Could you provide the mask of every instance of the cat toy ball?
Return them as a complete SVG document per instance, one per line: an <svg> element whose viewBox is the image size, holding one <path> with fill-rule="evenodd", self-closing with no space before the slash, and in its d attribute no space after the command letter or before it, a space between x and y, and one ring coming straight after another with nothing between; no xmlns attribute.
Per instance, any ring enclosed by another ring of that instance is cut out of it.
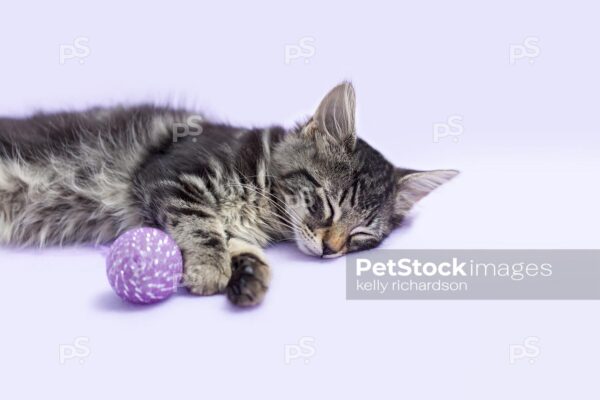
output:
<svg viewBox="0 0 600 400"><path fill-rule="evenodd" d="M106 262L108 281L118 296L125 300L135 303L149 304L163 300L176 292L182 276L183 267L181 251L171 237L160 230L152 228L137 228L128 231L122 235L111 245Z"/></svg>

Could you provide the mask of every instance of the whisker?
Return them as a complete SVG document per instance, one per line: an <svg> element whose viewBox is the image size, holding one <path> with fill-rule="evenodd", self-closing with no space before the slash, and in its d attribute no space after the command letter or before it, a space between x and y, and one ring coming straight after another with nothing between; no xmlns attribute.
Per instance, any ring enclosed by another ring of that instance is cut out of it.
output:
<svg viewBox="0 0 600 400"><path fill-rule="evenodd" d="M283 225L293 230L298 228L297 224L301 224L302 222L299 217L295 214L291 214L288 210L275 202L271 199L265 194L260 192L254 187L250 185L239 183L234 184L227 184L224 186L232 186L250 189L252 192L261 196L272 205L276 209L290 217L289 221L285 219L285 215L277 214L279 218L279 222ZM261 208L252 204L248 202L247 206L254 207L258 210ZM274 210L269 210L272 212Z"/></svg>

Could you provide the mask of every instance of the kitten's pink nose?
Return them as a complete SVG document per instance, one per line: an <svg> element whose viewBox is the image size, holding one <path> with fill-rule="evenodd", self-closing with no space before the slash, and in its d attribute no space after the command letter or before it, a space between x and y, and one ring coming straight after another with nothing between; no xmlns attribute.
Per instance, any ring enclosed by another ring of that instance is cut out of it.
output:
<svg viewBox="0 0 600 400"><path fill-rule="evenodd" d="M321 257L327 256L329 255L336 254L337 252L337 251L329 247L326 242L323 242L322 247L323 248Z"/></svg>
<svg viewBox="0 0 600 400"><path fill-rule="evenodd" d="M322 238L322 257L333 255L343 252L345 249L345 244L347 240L347 235L346 231L344 227L339 225L335 225L325 229L317 230L317 236Z"/></svg>

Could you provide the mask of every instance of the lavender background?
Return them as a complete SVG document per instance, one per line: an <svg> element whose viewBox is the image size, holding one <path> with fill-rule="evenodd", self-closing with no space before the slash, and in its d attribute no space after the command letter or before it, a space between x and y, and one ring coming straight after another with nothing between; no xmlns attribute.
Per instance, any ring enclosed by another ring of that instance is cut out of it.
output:
<svg viewBox="0 0 600 400"><path fill-rule="evenodd" d="M398 165L416 168L459 168L464 174L422 202L411 225L397 232L384 243L384 248L598 248L600 144L598 121L600 78L598 4L574 0L558 5L540 1L398 3L371 1L358 6L342 1L167 2L161 3L48 1L5 4L0 15L0 47L2 54L0 109L1 115L23 115L38 109L51 110L121 102L157 101L197 107L217 118L247 124L291 123L313 111L324 92L343 79L352 79L358 94L358 132ZM66 399L126 397L257 397L294 399L333 396L343 398L460 398L465 399L598 398L597 361L600 356L598 302L524 301L345 301L344 259L325 262L305 257L289 244L266 251L274 268L274 283L264 306L252 311L235 311L222 296L202 299L181 294L153 308L124 305L112 292L105 277L103 252L92 248L54 249L41 251L0 249L1 308L0 365L2 398L58 397ZM78 38L87 38L88 56L60 61L60 45L72 46ZM461 134L434 141L435 126L454 117ZM528 357L510 361L509 354L516 349L531 350ZM302 42L306 56L285 60ZM524 50L533 57L509 58L511 54ZM304 356L285 359L300 350Z"/></svg>

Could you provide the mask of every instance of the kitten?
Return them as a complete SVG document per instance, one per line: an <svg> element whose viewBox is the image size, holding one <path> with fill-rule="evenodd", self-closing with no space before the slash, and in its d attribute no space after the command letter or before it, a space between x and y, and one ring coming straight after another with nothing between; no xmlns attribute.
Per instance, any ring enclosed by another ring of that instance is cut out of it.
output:
<svg viewBox="0 0 600 400"><path fill-rule="evenodd" d="M101 108L75 113L37 114L25 119L0 119L0 243L41 246L110 241L126 230L144 225L167 230L181 248L185 263L183 283L193 294L206 295L224 292L235 305L246 306L257 304L263 299L269 284L270 269L261 248L278 241L293 240L304 253L321 257L336 257L346 253L375 247L398 225L416 202L459 173L453 170L418 171L396 168L364 141L355 136L355 93L350 83L341 83L325 96L312 118L288 132L279 126L262 129L249 129L211 122L198 123L198 116L188 111L150 106Z"/></svg>

